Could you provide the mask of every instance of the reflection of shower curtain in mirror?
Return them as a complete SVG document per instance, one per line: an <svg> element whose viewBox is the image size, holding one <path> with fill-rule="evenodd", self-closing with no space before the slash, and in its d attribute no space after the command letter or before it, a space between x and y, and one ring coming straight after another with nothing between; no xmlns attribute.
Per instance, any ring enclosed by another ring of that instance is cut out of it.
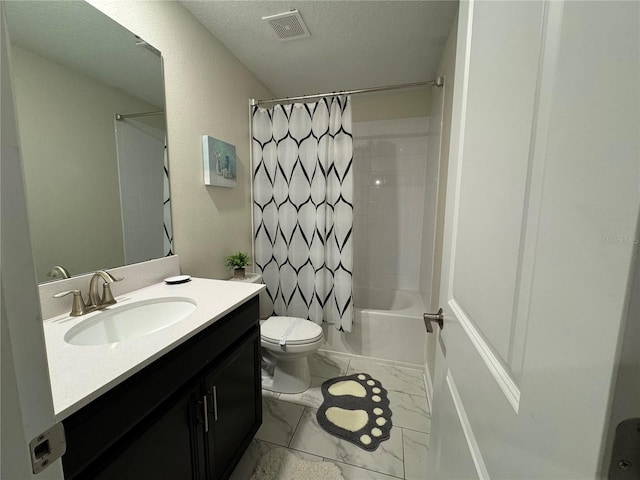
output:
<svg viewBox="0 0 640 480"><path fill-rule="evenodd" d="M116 133L121 206L126 264L162 257L172 252L172 238L170 218L170 205L166 151L165 132L161 130L131 119L116 122Z"/></svg>
<svg viewBox="0 0 640 480"><path fill-rule="evenodd" d="M163 238L163 256L173 255L173 237L171 213L171 202L169 180L169 173L166 137L165 135L164 142L163 157L164 161L163 166L163 226L164 233Z"/></svg>
<svg viewBox="0 0 640 480"><path fill-rule="evenodd" d="M353 198L351 107L350 97L336 96L305 104L275 105L269 109L254 107L252 111L255 266L263 276L272 310L276 315L302 317L318 323L328 322L345 331L351 331L353 311L352 288L352 248Z"/></svg>

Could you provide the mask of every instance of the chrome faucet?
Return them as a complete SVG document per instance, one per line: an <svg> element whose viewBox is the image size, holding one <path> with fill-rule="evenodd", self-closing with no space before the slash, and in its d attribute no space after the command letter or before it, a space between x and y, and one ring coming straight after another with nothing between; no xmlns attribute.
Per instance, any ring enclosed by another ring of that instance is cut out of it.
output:
<svg viewBox="0 0 640 480"><path fill-rule="evenodd" d="M89 290L88 303L85 303L82 294L81 290L71 290L58 293L52 296L56 299L73 293L73 305L69 316L80 316L98 310L117 303L111 292L110 285L112 283L123 280L123 278L118 278L114 277L108 272L104 270L99 270L94 273L90 281ZM103 288L102 297L98 293L98 286L101 279L103 282Z"/></svg>
<svg viewBox="0 0 640 480"><path fill-rule="evenodd" d="M102 309L108 306L117 303L113 296L110 288L110 284L121 280L124 278L115 278L108 272L104 270L99 270L94 273L90 281L89 290L89 301L87 305L88 308L93 307L96 309ZM101 279L103 282L103 291L101 297L98 293L98 285Z"/></svg>

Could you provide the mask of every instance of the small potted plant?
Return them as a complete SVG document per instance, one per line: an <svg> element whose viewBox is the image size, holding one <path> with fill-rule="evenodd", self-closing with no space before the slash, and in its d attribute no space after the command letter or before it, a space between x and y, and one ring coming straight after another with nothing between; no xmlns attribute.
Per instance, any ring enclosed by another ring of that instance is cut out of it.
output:
<svg viewBox="0 0 640 480"><path fill-rule="evenodd" d="M245 268L249 263L250 257L246 253L238 252L234 254L227 257L225 264L228 267L233 268L234 273L233 278L245 278Z"/></svg>

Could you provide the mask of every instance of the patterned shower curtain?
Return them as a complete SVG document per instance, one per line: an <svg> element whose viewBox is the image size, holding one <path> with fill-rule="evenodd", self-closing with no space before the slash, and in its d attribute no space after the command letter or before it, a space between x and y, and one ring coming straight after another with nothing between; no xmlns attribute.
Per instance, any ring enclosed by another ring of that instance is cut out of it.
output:
<svg viewBox="0 0 640 480"><path fill-rule="evenodd" d="M252 110L255 267L263 276L273 314L306 318L319 324L323 322L334 323L338 330L351 331L353 312L352 279L353 175L351 101L349 96L334 96L315 103L276 105L269 109L254 106Z"/></svg>

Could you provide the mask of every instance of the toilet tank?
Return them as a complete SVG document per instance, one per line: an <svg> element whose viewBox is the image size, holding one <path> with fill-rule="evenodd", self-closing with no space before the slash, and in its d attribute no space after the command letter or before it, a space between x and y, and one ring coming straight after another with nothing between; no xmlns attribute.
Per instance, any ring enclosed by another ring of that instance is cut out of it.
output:
<svg viewBox="0 0 640 480"><path fill-rule="evenodd" d="M265 301L267 297L267 293L265 289L259 294L260 314L260 319L263 320L268 318L272 313L267 306L270 302ZM263 280L262 275L258 273L246 273L244 279L234 278L229 280L236 281L240 281L250 283L257 283L262 284Z"/></svg>

